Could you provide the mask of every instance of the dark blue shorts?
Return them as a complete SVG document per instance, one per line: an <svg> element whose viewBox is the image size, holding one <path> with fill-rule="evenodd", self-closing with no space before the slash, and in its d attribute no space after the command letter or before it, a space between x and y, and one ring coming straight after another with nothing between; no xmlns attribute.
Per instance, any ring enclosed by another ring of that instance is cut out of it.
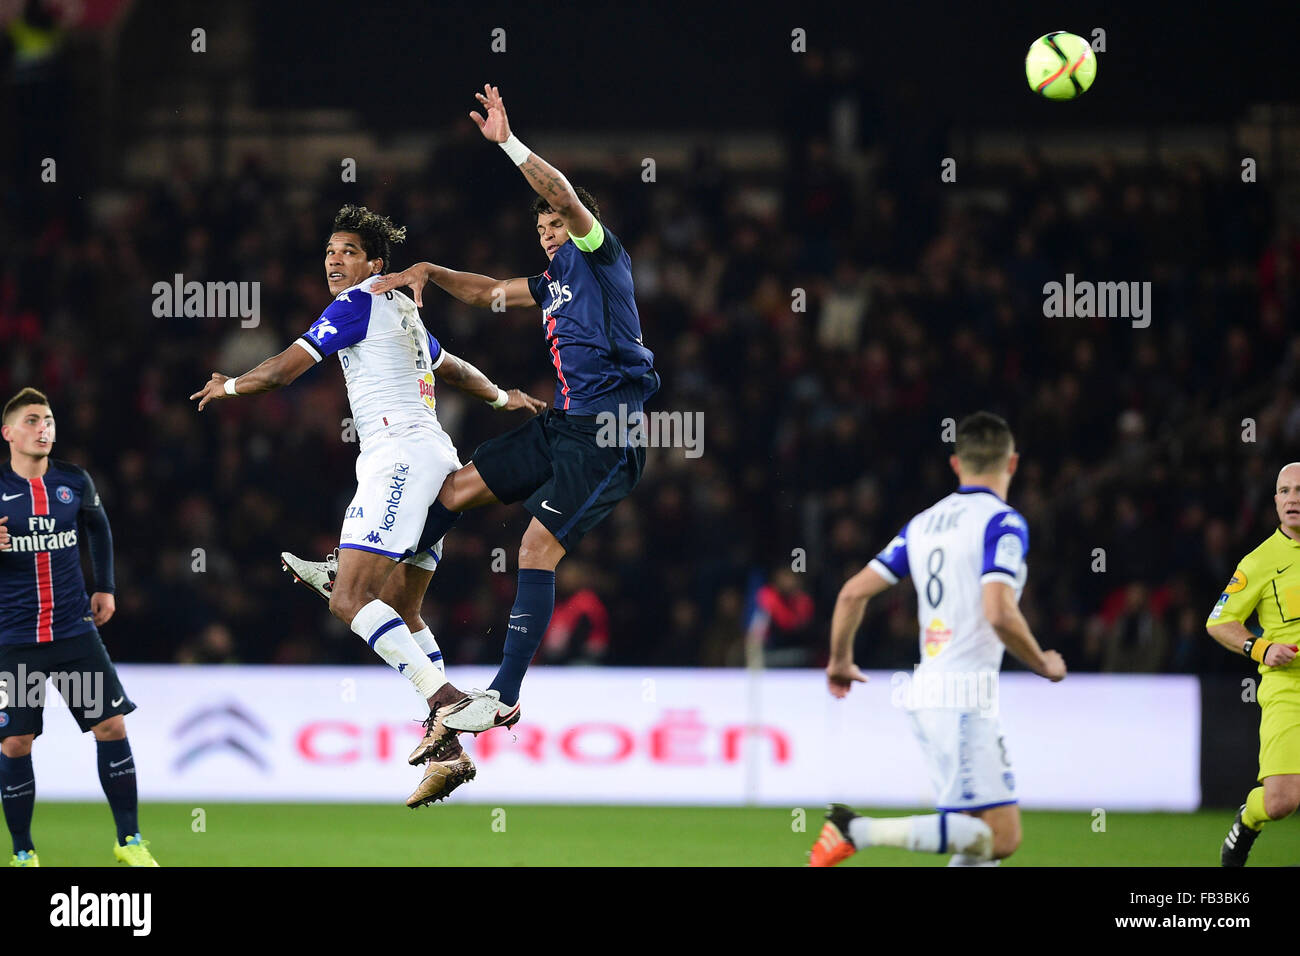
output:
<svg viewBox="0 0 1300 956"><path fill-rule="evenodd" d="M567 552L572 552L586 533L597 524L637 485L645 466L646 448L597 441L601 430L593 416L577 418L552 409L514 429L479 445L471 459L488 488L502 503L524 502L524 507L558 539Z"/></svg>
<svg viewBox="0 0 1300 956"><path fill-rule="evenodd" d="M0 738L30 734L39 736L43 730L44 703L51 695L60 694L83 733L109 717L131 713L137 707L126 695L113 665L98 633L92 632L43 643L11 644L0 645L0 732Z"/></svg>

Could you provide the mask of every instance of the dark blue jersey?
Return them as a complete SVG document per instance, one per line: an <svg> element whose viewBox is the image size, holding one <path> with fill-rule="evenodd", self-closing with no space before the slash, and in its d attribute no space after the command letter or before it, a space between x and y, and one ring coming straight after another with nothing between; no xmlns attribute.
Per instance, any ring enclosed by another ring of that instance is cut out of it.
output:
<svg viewBox="0 0 1300 956"><path fill-rule="evenodd" d="M603 411L616 411L621 403L630 411L639 410L660 385L653 366L654 354L643 345L628 253L611 231L596 222L591 234L581 242L572 238L557 250L546 273L528 279L533 298L543 310L543 324L557 378L554 407L578 415L593 415Z"/></svg>
<svg viewBox="0 0 1300 956"><path fill-rule="evenodd" d="M28 479L18 476L7 461L0 472L0 517L7 516L11 547L0 552L0 644L42 643L95 631L80 559L79 541L83 534L89 541L96 580L95 591L114 591L111 540L107 518L90 476L78 466L51 459L43 477Z"/></svg>

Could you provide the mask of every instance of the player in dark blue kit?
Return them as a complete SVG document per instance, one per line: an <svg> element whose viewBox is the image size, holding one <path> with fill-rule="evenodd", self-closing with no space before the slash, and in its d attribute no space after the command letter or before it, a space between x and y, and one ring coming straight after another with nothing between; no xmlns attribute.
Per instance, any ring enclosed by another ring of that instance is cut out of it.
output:
<svg viewBox="0 0 1300 956"><path fill-rule="evenodd" d="M462 511L496 502L521 502L533 516L520 545L517 597L507 624L503 662L489 689L440 708L428 723L424 744L435 754L461 731L480 732L495 726L512 726L519 718L518 698L523 676L544 635L554 607L556 564L638 483L645 463L644 442L599 440L598 417L623 415L618 421L639 421L644 402L660 387L651 351L643 345L628 255L615 234L601 223L596 201L512 136L499 90L487 84L477 98L488 115L469 114L487 140L500 144L539 196L534 205L538 239L551 264L540 276L500 280L423 263L378 281L375 292L410 286L420 306L423 286L431 281L465 303L495 309L541 306L544 332L557 379L553 407L540 417L478 446L470 463L447 477L426 521L426 535L444 535Z"/></svg>
<svg viewBox="0 0 1300 956"><path fill-rule="evenodd" d="M42 732L45 677L58 688L82 731L91 731L96 739L100 779L117 825L116 860L131 866L158 866L139 832L136 771L123 716L134 711L97 631L115 612L112 541L109 523L90 476L81 467L49 458L55 438L55 422L46 396L27 387L5 404L0 432L10 449L9 462L0 469L0 802L13 843L12 866L40 866L30 834L36 786L31 756L34 739ZM95 580L94 592L88 596L81 568L79 543L83 535L88 543Z"/></svg>

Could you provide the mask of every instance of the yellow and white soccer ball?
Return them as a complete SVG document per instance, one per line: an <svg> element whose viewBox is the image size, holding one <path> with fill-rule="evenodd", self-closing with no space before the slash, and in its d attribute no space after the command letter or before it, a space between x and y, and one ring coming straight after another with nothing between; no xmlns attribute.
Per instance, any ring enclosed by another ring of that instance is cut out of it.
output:
<svg viewBox="0 0 1300 956"><path fill-rule="evenodd" d="M1069 100L1080 96L1090 88L1095 79L1097 67L1096 57L1088 41L1077 35L1063 31L1055 31L1038 38L1030 47L1025 61L1026 75L1030 88L1040 95L1053 100Z"/></svg>

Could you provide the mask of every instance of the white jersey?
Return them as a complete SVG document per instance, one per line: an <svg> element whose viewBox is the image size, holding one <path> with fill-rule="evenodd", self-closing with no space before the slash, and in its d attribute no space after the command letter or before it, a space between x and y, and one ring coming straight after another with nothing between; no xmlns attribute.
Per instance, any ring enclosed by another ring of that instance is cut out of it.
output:
<svg viewBox="0 0 1300 956"><path fill-rule="evenodd" d="M340 293L305 334L294 340L318 362L337 351L342 366L357 435L363 450L369 438L394 426L418 423L430 427L446 438L436 417L433 372L446 357L438 341L427 331L412 300L394 291L373 295L368 289L380 277L375 275Z"/></svg>
<svg viewBox="0 0 1300 956"><path fill-rule="evenodd" d="M995 580L1012 585L1018 602L1027 577L1028 529L1024 518L991 490L977 486L964 486L911 519L886 548L869 565L891 585L910 573L917 593L920 655L917 677L929 672L958 671L970 674L999 670L1005 647L983 613L982 584Z"/></svg>

